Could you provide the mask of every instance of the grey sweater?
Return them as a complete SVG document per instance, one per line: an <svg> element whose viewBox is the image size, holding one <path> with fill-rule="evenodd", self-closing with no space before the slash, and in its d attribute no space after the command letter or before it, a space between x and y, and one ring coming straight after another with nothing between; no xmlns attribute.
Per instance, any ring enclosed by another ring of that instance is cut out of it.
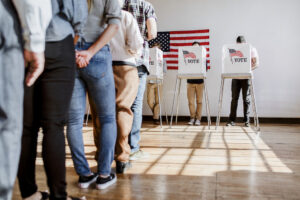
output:
<svg viewBox="0 0 300 200"><path fill-rule="evenodd" d="M46 34L46 41L50 42L53 41L59 41L72 34L74 37L74 33L77 35L82 36L84 27L87 17L88 13L87 2L86 0L51 0L52 6L52 19L47 29Z"/></svg>
<svg viewBox="0 0 300 200"><path fill-rule="evenodd" d="M107 24L120 24L121 16L121 11L120 6L118 0L92 0L93 3L89 11L87 22L84 29L83 33L83 37L86 43L87 42L95 42L106 28Z"/></svg>

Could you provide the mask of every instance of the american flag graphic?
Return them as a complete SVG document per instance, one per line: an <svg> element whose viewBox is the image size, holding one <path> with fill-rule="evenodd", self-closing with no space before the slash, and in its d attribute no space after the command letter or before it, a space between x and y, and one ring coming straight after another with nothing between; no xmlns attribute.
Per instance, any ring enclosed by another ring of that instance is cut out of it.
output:
<svg viewBox="0 0 300 200"><path fill-rule="evenodd" d="M205 47L207 51L207 68L210 69L210 56L209 52L210 50L209 46L210 44L209 40L210 38L209 33L209 29L205 29L201 30L197 30L181 31L159 32L157 38L153 39L154 40L149 41L149 45L151 48L153 44L158 43L161 45L162 50L164 53L164 60L165 58L167 64L167 68L170 70L178 70L178 48L180 47L191 46L195 42L199 42L201 46Z"/></svg>
<svg viewBox="0 0 300 200"><path fill-rule="evenodd" d="M196 55L194 53L187 51L183 50L184 59L185 58L189 58L196 59Z"/></svg>
<svg viewBox="0 0 300 200"><path fill-rule="evenodd" d="M244 57L242 52L240 51L238 51L234 49L229 49L230 56L231 58L235 56L240 57Z"/></svg>

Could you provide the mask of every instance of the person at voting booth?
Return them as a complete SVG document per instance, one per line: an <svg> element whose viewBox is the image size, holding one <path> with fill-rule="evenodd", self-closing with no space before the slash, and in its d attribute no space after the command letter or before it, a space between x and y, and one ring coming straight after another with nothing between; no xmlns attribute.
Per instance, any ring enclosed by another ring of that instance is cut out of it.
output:
<svg viewBox="0 0 300 200"><path fill-rule="evenodd" d="M160 108L159 97L162 98L163 92L163 82L160 78L159 80L149 80L147 84L147 102L153 114L153 123L159 125L160 123L159 116L160 118ZM163 73L165 74L167 71L166 61L164 59L163 61ZM157 43L153 45L152 48L156 48L161 49L161 47L159 43ZM158 89L159 91L159 96L158 93Z"/></svg>
<svg viewBox="0 0 300 200"><path fill-rule="evenodd" d="M190 121L187 123L190 125L195 125L200 126L201 122L202 110L203 88L204 88L203 79L187 79L187 95L189 108L190 114ZM199 42L195 42L191 45L196 46L201 46ZM195 96L196 98L196 103L197 107L195 107ZM206 48L205 51L206 53Z"/></svg>
<svg viewBox="0 0 300 200"><path fill-rule="evenodd" d="M231 87L232 95L231 107L230 111L229 120L226 125L227 126L235 126L237 108L240 91L242 90L243 100L243 108L244 116L243 121L246 127L250 127L250 116L249 118L250 110L250 80L248 79L232 79L232 83ZM251 47L251 69L253 70L257 68L259 64L259 60L257 50L252 45ZM245 37L243 36L238 36L236 41L238 44L245 43L246 43Z"/></svg>

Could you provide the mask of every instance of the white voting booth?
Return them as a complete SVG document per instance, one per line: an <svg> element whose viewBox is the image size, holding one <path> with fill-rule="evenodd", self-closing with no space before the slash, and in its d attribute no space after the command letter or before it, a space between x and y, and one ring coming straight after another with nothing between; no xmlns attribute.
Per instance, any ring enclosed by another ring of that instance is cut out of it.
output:
<svg viewBox="0 0 300 200"><path fill-rule="evenodd" d="M252 79L253 75L252 76L251 61L251 45L244 43L242 44L232 44L224 45L222 52L222 67L221 84L219 100L219 106L217 120L216 125L216 129L220 123L220 115L222 107L223 94L224 88L224 83L225 79L250 79L250 90L252 101L252 105L254 116L254 123L258 132L259 130L259 124L257 112L254 92L254 88Z"/></svg>
<svg viewBox="0 0 300 200"><path fill-rule="evenodd" d="M153 48L151 48L149 54L149 73L148 80L154 80L155 83L158 84L163 82L163 53L159 48L155 47ZM160 114L160 124L162 128L161 105L161 100L159 88L158 86L157 89L159 102ZM168 123L168 119L167 112L165 112L166 118L167 123Z"/></svg>
<svg viewBox="0 0 300 200"><path fill-rule="evenodd" d="M181 86L182 79L203 79L204 81L204 94L206 106L207 116L208 122L208 126L210 129L211 122L208 96L206 78L206 57L207 53L205 48L200 46L191 46L187 47L180 47L178 50L178 72L176 80L172 107L171 116L171 121L170 126L172 126L173 118L173 111L175 103L175 98L176 98L176 124L177 122L179 106L179 98ZM179 87L177 87L178 83L179 80ZM176 97L176 93L177 95L177 99Z"/></svg>

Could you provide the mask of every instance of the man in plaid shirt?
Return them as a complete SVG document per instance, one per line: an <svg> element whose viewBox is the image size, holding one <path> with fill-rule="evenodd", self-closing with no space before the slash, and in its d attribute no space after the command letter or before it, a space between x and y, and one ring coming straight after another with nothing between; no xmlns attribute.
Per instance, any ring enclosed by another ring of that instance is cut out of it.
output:
<svg viewBox="0 0 300 200"><path fill-rule="evenodd" d="M148 2L144 0L125 0L123 9L129 12L134 16L138 23L141 34L144 40L144 47L143 52L141 56L137 61L137 66L139 78L140 82L137 96L131 108L134 114L132 129L129 138L129 143L131 150L130 160L136 160L146 156L144 152L140 150L139 144L140 138L140 130L142 123L142 118L143 98L146 85L146 81L149 70L149 49L148 40L154 39L157 35L156 15L153 6ZM131 166L129 162L119 164L118 168L124 172Z"/></svg>

